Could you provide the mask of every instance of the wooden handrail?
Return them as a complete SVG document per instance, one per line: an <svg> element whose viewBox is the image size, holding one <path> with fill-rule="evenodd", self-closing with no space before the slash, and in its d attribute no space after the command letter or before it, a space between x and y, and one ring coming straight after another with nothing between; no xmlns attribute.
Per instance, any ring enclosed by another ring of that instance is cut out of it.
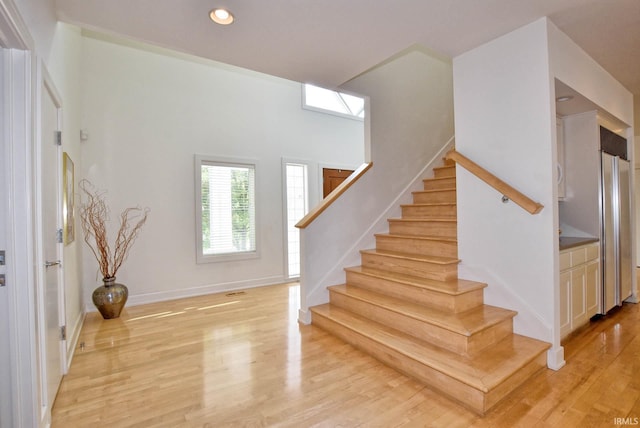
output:
<svg viewBox="0 0 640 428"><path fill-rule="evenodd" d="M359 167L326 197L294 226L301 229L305 228L337 199L369 169L373 166L373 162L363 164Z"/></svg>
<svg viewBox="0 0 640 428"><path fill-rule="evenodd" d="M488 184L531 214L538 214L545 206L531 199L474 162L464 156L455 150L451 150L446 154L445 159L452 160Z"/></svg>

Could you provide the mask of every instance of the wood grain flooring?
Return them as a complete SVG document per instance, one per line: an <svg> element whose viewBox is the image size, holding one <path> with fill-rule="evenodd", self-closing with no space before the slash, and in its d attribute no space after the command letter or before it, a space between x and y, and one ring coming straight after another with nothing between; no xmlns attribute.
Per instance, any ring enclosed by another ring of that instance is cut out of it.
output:
<svg viewBox="0 0 640 428"><path fill-rule="evenodd" d="M625 419L631 425L640 418L640 305L626 304L614 313L579 330L564 343L567 365L559 371L543 370L490 411L485 417L480 417L377 361L317 327L300 325L296 321L299 295L296 283L125 308L119 320L102 320L96 312L87 316L70 371L63 379L53 410L53 428L108 426L113 427L475 427L606 427L624 426Z"/></svg>

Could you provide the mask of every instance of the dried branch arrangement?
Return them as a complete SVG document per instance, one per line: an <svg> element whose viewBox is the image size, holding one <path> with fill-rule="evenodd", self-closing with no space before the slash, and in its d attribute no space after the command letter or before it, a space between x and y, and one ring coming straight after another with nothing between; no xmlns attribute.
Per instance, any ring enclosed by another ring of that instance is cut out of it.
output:
<svg viewBox="0 0 640 428"><path fill-rule="evenodd" d="M85 241L89 246L99 264L99 270L104 279L114 278L118 270L127 257L130 249L137 237L141 228L147 220L149 208L131 207L124 209L120 216L120 225L116 237L113 252L108 242L107 225L109 218L109 210L105 201L105 191L98 190L92 183L85 179L79 182L79 187L87 198L80 206L80 217Z"/></svg>

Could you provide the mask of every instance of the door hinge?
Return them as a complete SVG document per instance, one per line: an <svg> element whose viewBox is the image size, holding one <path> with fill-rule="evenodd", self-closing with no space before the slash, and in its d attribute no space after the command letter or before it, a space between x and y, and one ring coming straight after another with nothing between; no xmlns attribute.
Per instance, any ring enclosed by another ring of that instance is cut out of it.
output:
<svg viewBox="0 0 640 428"><path fill-rule="evenodd" d="M60 340L66 341L67 338L66 333L66 326L61 326L60 329Z"/></svg>
<svg viewBox="0 0 640 428"><path fill-rule="evenodd" d="M63 243L63 230L61 229L57 229L56 234L56 239L57 243Z"/></svg>
<svg viewBox="0 0 640 428"><path fill-rule="evenodd" d="M62 144L62 131L54 131L55 133L55 141L56 145L61 146Z"/></svg>

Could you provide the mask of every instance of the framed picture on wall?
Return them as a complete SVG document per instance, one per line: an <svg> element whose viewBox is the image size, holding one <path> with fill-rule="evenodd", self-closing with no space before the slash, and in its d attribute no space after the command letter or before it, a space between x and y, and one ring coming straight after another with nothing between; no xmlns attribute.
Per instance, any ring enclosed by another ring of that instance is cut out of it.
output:
<svg viewBox="0 0 640 428"><path fill-rule="evenodd" d="M63 154L63 241L65 245L67 245L74 241L75 235L74 199L74 163L65 151Z"/></svg>

